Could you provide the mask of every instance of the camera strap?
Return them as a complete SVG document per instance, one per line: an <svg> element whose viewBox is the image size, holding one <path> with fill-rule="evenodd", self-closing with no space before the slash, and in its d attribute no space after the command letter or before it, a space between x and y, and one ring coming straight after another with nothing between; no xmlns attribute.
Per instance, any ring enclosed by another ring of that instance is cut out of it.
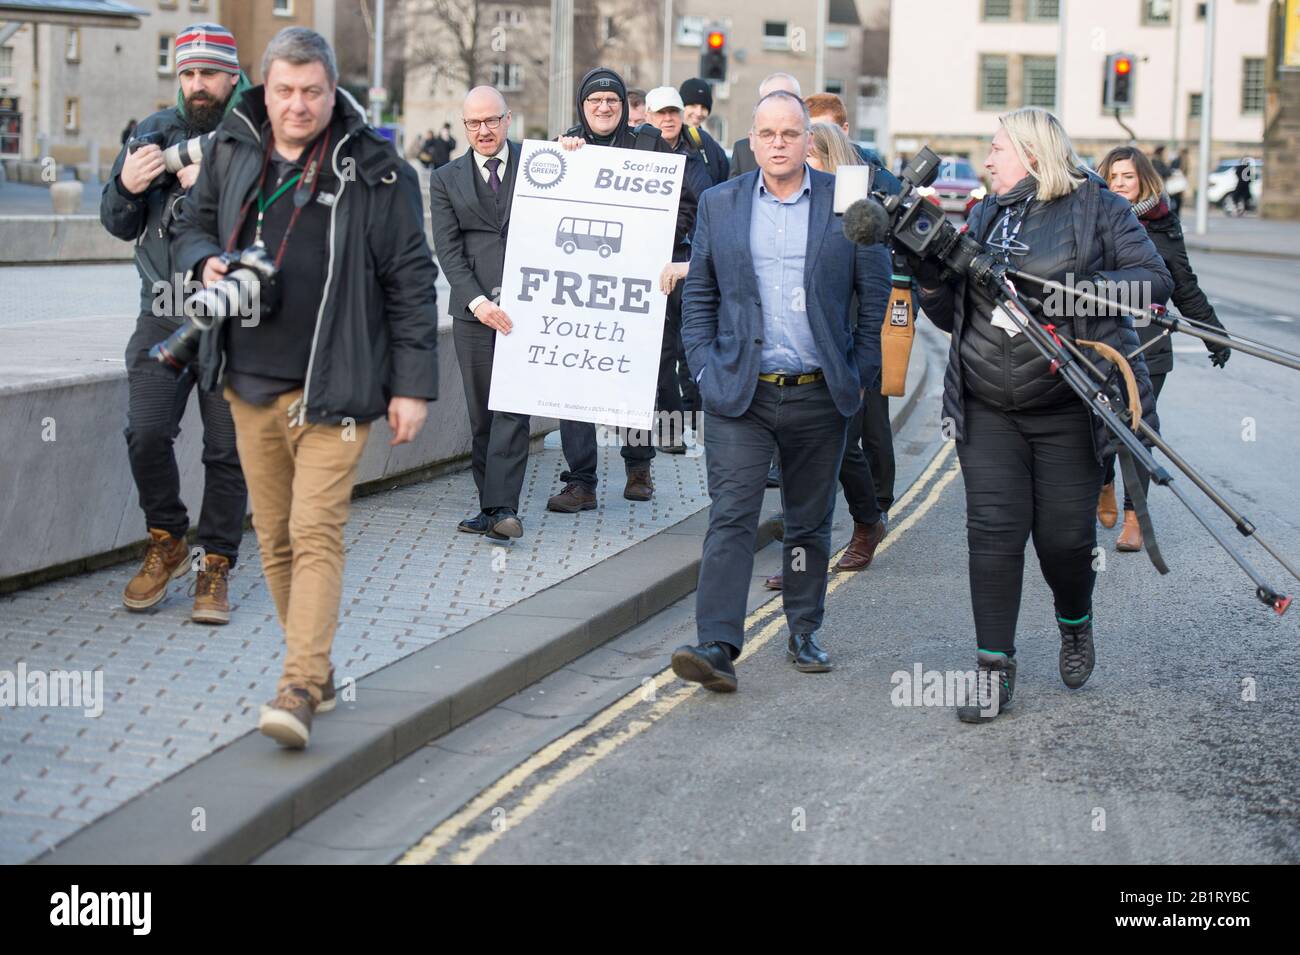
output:
<svg viewBox="0 0 1300 955"><path fill-rule="evenodd" d="M232 232L227 244L227 251L233 251L252 205L256 202L257 210L254 245L263 246L262 232L265 212L290 188L294 186L294 210L277 249L274 262L276 268L280 268L287 246L287 242L302 210L313 198L320 182L320 166L328 152L331 135L328 126L308 154L303 172L296 175L283 184L268 198L264 198L264 187L271 156L274 149L274 135L270 140L265 151L255 192L243 205L235 228Z"/></svg>

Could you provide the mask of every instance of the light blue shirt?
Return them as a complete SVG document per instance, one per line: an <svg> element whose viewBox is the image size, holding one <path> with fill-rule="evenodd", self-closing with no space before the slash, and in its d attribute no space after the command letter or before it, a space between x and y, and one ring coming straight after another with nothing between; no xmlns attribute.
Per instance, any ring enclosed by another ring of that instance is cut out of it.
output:
<svg viewBox="0 0 1300 955"><path fill-rule="evenodd" d="M820 356L808 321L804 273L811 204L811 178L806 164L800 189L787 199L779 199L765 188L761 171L758 176L753 203L749 237L751 254L759 289L764 328L760 372L806 373L821 368Z"/></svg>

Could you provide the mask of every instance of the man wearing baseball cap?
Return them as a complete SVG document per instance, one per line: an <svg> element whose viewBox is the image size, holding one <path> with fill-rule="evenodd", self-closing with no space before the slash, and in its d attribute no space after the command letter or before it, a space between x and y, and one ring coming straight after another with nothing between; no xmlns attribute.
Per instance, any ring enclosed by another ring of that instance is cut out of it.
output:
<svg viewBox="0 0 1300 955"><path fill-rule="evenodd" d="M246 511L246 488L236 449L234 428L229 406L219 393L201 393L198 400L203 426L204 489L193 560L186 539L190 517L180 497L179 471L172 446L197 376L195 368L177 370L150 359L149 349L176 329L183 317L174 306L183 298L183 278L173 270L170 229L184 197L199 175L200 163L186 165L173 174L165 169L163 153L167 148L213 131L248 83L240 69L234 36L220 25L199 22L180 32L175 41L175 66L179 81L177 104L142 119L117 158L101 198L101 223L115 237L136 243L135 262L141 281L141 305L136 328L126 348L125 362L128 378L127 441L128 455L149 537L141 568L125 587L123 604L138 612L155 606L165 598L169 582L193 569L197 571L192 619L199 623L222 624L229 621L228 574L236 559Z"/></svg>

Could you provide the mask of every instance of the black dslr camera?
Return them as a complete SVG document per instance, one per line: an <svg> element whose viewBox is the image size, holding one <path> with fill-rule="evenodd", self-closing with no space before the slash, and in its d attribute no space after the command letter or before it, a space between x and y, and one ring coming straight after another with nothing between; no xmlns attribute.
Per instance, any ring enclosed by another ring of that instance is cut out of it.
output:
<svg viewBox="0 0 1300 955"><path fill-rule="evenodd" d="M241 251L224 253L217 257L228 265L228 272L209 287L199 290L185 302L186 321L164 341L150 348L150 357L179 371L183 371L197 356L202 332L218 328L228 319L235 316L250 319L253 325L274 314L279 302L278 268L263 245L253 245Z"/></svg>

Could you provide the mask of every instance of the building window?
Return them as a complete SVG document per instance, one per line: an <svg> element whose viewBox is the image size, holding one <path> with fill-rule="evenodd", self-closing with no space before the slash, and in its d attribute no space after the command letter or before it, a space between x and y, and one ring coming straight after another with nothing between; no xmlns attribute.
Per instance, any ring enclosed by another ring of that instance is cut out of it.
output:
<svg viewBox="0 0 1300 955"><path fill-rule="evenodd" d="M848 47L848 36L847 31L840 29L828 29L825 35L826 47L834 49L843 49Z"/></svg>
<svg viewBox="0 0 1300 955"><path fill-rule="evenodd" d="M1189 118L1200 118L1202 110L1202 95L1199 93L1191 93L1189 96L1189 105L1188 114Z"/></svg>
<svg viewBox="0 0 1300 955"><path fill-rule="evenodd" d="M1262 114L1264 110L1265 97L1264 90L1264 80L1265 60L1261 58L1253 58L1249 57L1243 59L1243 72L1241 102L1241 110L1243 114Z"/></svg>
<svg viewBox="0 0 1300 955"><path fill-rule="evenodd" d="M4 79L8 80L13 78L13 65L14 61L13 48L9 46L0 46L0 79Z"/></svg>
<svg viewBox="0 0 1300 955"><path fill-rule="evenodd" d="M676 45L700 48L704 41L705 21L702 16L680 16L677 22Z"/></svg>
<svg viewBox="0 0 1300 955"><path fill-rule="evenodd" d="M1008 107L1008 61L1005 55L986 55L981 55L979 70L979 109L984 110L1000 110Z"/></svg>
<svg viewBox="0 0 1300 955"><path fill-rule="evenodd" d="M870 147L874 148L877 141L878 132L876 128L868 128L864 127L859 129L858 134L858 140Z"/></svg>
<svg viewBox="0 0 1300 955"><path fill-rule="evenodd" d="M1009 21L1011 17L1011 0L983 0L983 19L994 21Z"/></svg>
<svg viewBox="0 0 1300 955"><path fill-rule="evenodd" d="M160 34L158 38L157 51L157 71L161 74L170 73L173 69L173 37L168 34Z"/></svg>
<svg viewBox="0 0 1300 955"><path fill-rule="evenodd" d="M617 36L617 26L614 17L606 15L601 18L600 41L603 45L609 42Z"/></svg>
<svg viewBox="0 0 1300 955"><path fill-rule="evenodd" d="M517 63L491 63L489 84L503 91L516 91L522 88L523 67Z"/></svg>
<svg viewBox="0 0 1300 955"><path fill-rule="evenodd" d="M79 129L80 107L79 99L74 97L65 98L64 119L64 130L68 132L77 132Z"/></svg>
<svg viewBox="0 0 1300 955"><path fill-rule="evenodd" d="M1023 104L1027 106L1038 106L1052 111L1056 108L1055 98L1056 94L1056 57L1035 57L1024 57L1023 66L1023 77L1024 87Z"/></svg>
<svg viewBox="0 0 1300 955"><path fill-rule="evenodd" d="M1028 0L1026 11L1026 19L1030 21L1057 21L1059 17L1059 0Z"/></svg>
<svg viewBox="0 0 1300 955"><path fill-rule="evenodd" d="M65 61L72 63L80 62L80 32L78 28L69 28L67 33L65 51Z"/></svg>
<svg viewBox="0 0 1300 955"><path fill-rule="evenodd" d="M293 15L293 4L292 0L273 0L273 11L274 15L288 17Z"/></svg>
<svg viewBox="0 0 1300 955"><path fill-rule="evenodd" d="M843 97L844 85L843 81L836 79L826 79L825 84L825 92Z"/></svg>
<svg viewBox="0 0 1300 955"><path fill-rule="evenodd" d="M1142 21L1144 25L1168 25L1171 21L1172 16L1173 0L1143 0Z"/></svg>
<svg viewBox="0 0 1300 955"><path fill-rule="evenodd" d="M788 21L764 21L763 46L764 50L785 50L789 48L787 33L788 33Z"/></svg>

